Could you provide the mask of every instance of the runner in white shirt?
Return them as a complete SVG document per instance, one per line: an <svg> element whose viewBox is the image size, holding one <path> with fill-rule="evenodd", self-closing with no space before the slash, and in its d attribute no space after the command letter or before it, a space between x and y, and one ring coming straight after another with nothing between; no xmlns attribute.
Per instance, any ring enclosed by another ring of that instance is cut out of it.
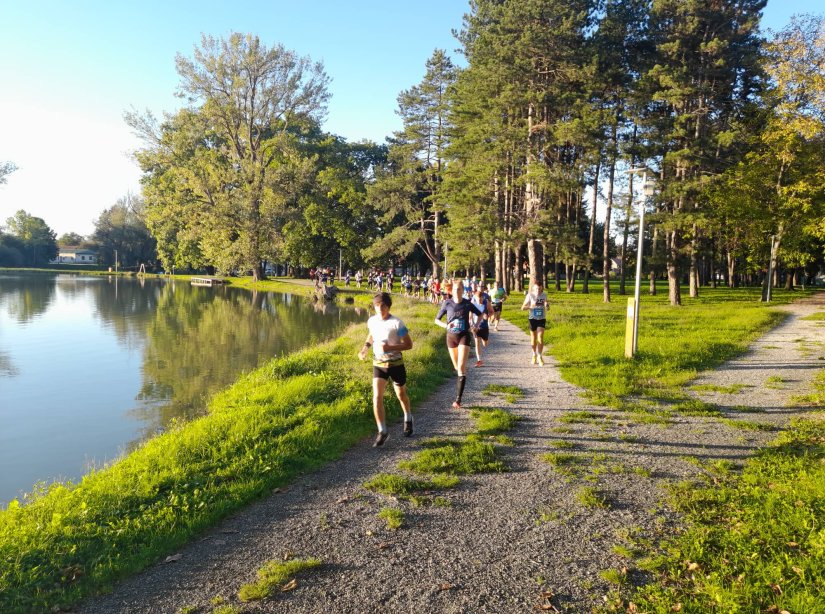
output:
<svg viewBox="0 0 825 614"><path fill-rule="evenodd" d="M406 372L401 351L412 349L413 345L407 328L403 322L389 312L392 302L391 296L385 292L374 295L373 300L375 315L369 318L368 324L369 333L358 355L362 361L366 358L369 348L373 346L373 409L378 431L373 447L382 446L388 436L383 399L388 380L392 379L395 392L404 413L404 422L403 435L409 437L413 432L413 421L410 402L406 387Z"/></svg>
<svg viewBox="0 0 825 614"><path fill-rule="evenodd" d="M546 315L547 297L543 290L542 284L537 282L533 286L531 292L526 295L521 310L529 310L528 319L531 331L531 342L533 353L531 362L540 366L544 365L542 354L544 345L544 334L546 323Z"/></svg>

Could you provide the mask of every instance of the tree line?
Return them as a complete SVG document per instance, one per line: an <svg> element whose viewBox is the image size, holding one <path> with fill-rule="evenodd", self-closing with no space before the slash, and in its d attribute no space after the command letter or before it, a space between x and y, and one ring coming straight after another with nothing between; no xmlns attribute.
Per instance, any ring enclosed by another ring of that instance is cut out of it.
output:
<svg viewBox="0 0 825 614"><path fill-rule="evenodd" d="M320 129L329 97L324 67L278 45L266 48L256 36L235 33L226 38L204 36L191 57L176 57L184 108L160 118L132 111L125 118L146 144L135 156L142 167L147 224L165 266L250 270L261 279L268 261L310 266L342 259L353 267L373 263L412 264L439 277L446 257L450 270L471 269L517 287L525 262L531 276L573 291L579 279L586 293L592 274L609 281L615 256L629 264L639 186L627 169L646 166L656 179L647 238L646 266L655 293L655 279L667 279L671 304L680 304L683 282L694 298L703 284L764 282L769 261L791 281L804 278L822 265L825 230L823 141L825 137L825 38L822 17L801 16L768 40L758 30L764 0L710 2L706 0L475 0L456 35L467 66L458 67L439 49L426 62L424 79L397 97L403 127L383 144L349 143ZM604 300L610 300L610 285L603 283Z"/></svg>
<svg viewBox="0 0 825 614"><path fill-rule="evenodd" d="M45 267L57 256L60 247L84 248L97 252L99 264L114 266L115 258L121 268L137 270L142 264L151 269L159 266L155 240L149 232L144 219L144 203L141 197L128 194L102 212L94 223L94 230L90 236L84 236L74 232L67 232L59 237L46 221L23 210L17 211L15 215L7 219L4 227L0 227L0 266L15 267Z"/></svg>

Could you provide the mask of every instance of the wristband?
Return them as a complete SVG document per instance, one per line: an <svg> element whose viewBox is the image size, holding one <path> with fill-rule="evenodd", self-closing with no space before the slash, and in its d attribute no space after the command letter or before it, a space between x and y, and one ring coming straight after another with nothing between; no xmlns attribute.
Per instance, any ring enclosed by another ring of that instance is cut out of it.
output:
<svg viewBox="0 0 825 614"><path fill-rule="evenodd" d="M368 342L365 342L363 347L370 348L372 344Z"/></svg>

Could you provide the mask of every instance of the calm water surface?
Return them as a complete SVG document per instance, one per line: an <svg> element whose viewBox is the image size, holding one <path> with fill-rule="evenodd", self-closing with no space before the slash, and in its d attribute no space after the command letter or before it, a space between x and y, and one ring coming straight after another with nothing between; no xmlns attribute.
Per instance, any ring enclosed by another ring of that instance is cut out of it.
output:
<svg viewBox="0 0 825 614"><path fill-rule="evenodd" d="M196 288L184 281L146 280L68 275L17 275L0 273L0 507L26 492L37 482L79 478L92 467L108 462L166 426L173 417L191 417L202 413L210 395L234 382L241 375L271 358L336 335L349 323L367 320L366 311L310 302L303 297L278 293L258 293L226 287Z"/></svg>

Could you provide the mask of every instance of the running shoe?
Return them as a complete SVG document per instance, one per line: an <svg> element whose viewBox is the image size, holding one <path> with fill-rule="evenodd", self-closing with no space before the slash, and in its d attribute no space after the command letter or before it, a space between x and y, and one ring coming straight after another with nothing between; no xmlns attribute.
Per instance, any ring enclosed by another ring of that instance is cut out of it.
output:
<svg viewBox="0 0 825 614"><path fill-rule="evenodd" d="M413 422L411 421L404 421L404 423L403 432L404 436L409 437L413 434Z"/></svg>
<svg viewBox="0 0 825 614"><path fill-rule="evenodd" d="M533 365L537 364L537 358L535 354L534 353L531 359L531 364L533 364Z"/></svg>
<svg viewBox="0 0 825 614"><path fill-rule="evenodd" d="M388 432L381 432L379 431L373 443L372 447L378 447L382 446L388 437Z"/></svg>
<svg viewBox="0 0 825 614"><path fill-rule="evenodd" d="M538 359L538 365L540 366L544 366L543 356L539 356Z"/></svg>
<svg viewBox="0 0 825 614"><path fill-rule="evenodd" d="M456 409L460 409L461 408L461 404L457 401L456 401L452 403L452 408Z"/></svg>
<svg viewBox="0 0 825 614"><path fill-rule="evenodd" d="M477 360L475 364L475 367L481 367L483 365L483 361L481 360Z"/></svg>

